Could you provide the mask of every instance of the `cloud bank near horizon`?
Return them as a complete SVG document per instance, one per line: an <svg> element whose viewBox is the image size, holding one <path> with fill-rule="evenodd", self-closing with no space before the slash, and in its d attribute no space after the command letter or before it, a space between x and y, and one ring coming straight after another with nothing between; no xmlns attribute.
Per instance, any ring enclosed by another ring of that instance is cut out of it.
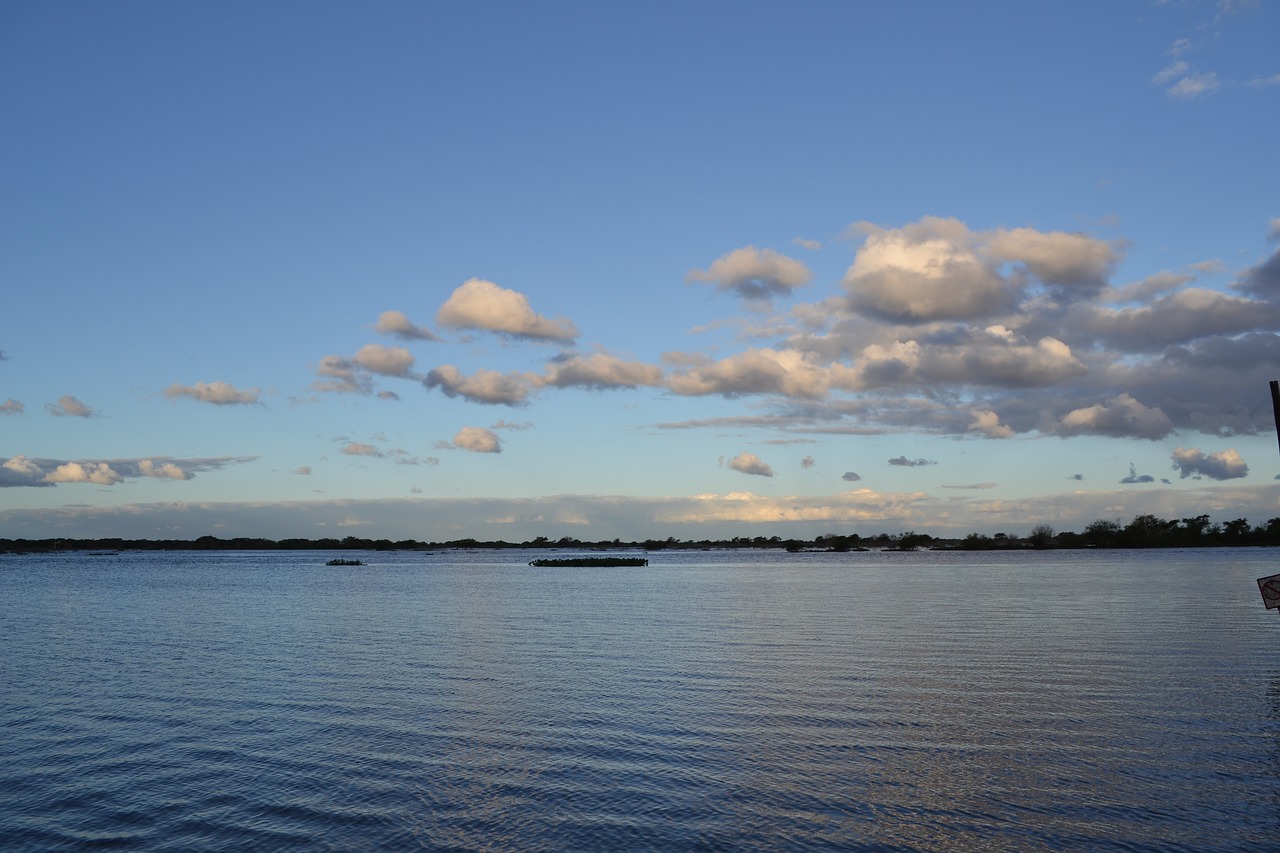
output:
<svg viewBox="0 0 1280 853"><path fill-rule="evenodd" d="M765 535L806 538L855 530L868 534L912 530L942 537L1002 531L1020 535L1039 524L1079 532L1096 519L1125 521L1144 513L1163 518L1182 518L1188 500L1223 517L1271 518L1280 499L1280 482L1256 486L1208 486L1189 491L1169 487L1084 491L1014 500L957 496L937 498L922 492L885 493L857 488L822 497L760 495L752 492L730 492L659 498L611 495L554 495L525 498L394 498L259 502L169 502L113 506L74 505L48 508L0 510L0 523L12 538L66 537L66 529L75 528L77 538L196 538L200 536L286 538L343 537L347 527L360 526L362 537L442 542L468 538L527 542L539 536L637 540L672 537L691 539ZM983 491L987 483L952 487Z"/></svg>

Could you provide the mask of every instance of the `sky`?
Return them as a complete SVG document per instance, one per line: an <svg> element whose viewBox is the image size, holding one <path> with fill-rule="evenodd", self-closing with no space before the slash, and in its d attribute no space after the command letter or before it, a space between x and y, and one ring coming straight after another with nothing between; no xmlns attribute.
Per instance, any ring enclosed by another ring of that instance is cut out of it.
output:
<svg viewBox="0 0 1280 853"><path fill-rule="evenodd" d="M922 532L937 536L1072 530L1146 514L1264 522L1280 515L1280 458L1268 384L1280 374L1280 4L1273 2L681 3L18 2L0 7L0 538L304 538L640 540Z"/></svg>

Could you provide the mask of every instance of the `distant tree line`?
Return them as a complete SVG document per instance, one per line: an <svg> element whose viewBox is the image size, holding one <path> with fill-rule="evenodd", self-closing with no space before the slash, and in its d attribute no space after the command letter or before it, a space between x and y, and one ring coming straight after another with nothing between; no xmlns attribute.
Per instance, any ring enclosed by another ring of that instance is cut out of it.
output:
<svg viewBox="0 0 1280 853"><path fill-rule="evenodd" d="M582 541L568 536L554 540L544 536L518 543L495 540L483 541L470 538L437 542L361 538L357 537L309 539L220 538L209 535L192 540L158 540L111 538L89 539L0 539L0 554L69 551L118 551L325 550L423 551L465 548L474 549L576 549L580 550L773 549L792 551L915 550L921 548L953 550L1028 550L1032 549L1280 546L1280 516L1255 527L1243 518L1215 524L1208 515L1172 520L1138 514L1126 526L1117 521L1099 519L1086 526L1083 532L1056 532L1047 524L1036 525L1026 538L1000 533L992 535L972 533L962 539L942 539L913 531L896 534L882 533L865 537L855 534L826 534L812 540L784 539L779 536L734 537L727 540L619 540Z"/></svg>

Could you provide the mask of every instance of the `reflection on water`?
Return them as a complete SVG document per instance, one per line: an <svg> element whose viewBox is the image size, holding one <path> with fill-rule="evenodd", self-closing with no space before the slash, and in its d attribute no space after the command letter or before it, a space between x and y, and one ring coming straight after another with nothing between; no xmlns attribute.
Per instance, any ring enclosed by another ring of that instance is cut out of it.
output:
<svg viewBox="0 0 1280 853"><path fill-rule="evenodd" d="M522 553L377 554L355 569L328 569L324 553L0 557L0 725L0 847L7 850L140 849L474 849L1236 850L1273 847L1280 790L1280 623L1259 602L1254 578L1275 572L1269 551L1241 550L1038 554L803 554L706 552L654 554L645 569L534 569Z"/></svg>

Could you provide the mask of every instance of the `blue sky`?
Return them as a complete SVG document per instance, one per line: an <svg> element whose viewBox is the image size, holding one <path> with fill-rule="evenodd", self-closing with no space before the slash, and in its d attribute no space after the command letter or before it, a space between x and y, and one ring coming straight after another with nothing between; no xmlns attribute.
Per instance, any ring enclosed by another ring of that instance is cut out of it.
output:
<svg viewBox="0 0 1280 853"><path fill-rule="evenodd" d="M9 3L0 13L0 198L0 537L356 536L393 539L676 538L922 531L939 535L1081 529L1093 519L1280 517L1280 464L1266 381L1280 377L1280 63L1273 46L1280 14L1271 2L995 4L404 3Z"/></svg>

